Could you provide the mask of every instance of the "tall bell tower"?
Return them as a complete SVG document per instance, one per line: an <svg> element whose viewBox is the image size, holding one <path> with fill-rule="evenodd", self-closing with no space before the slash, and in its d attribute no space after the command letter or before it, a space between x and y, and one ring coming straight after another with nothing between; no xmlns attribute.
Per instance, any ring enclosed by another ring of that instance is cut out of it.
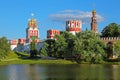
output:
<svg viewBox="0 0 120 80"><path fill-rule="evenodd" d="M35 40L36 43L40 42L39 41L39 33L37 21L32 17L28 22L28 26L26 30L26 42L29 43L33 41L31 40Z"/></svg>
<svg viewBox="0 0 120 80"><path fill-rule="evenodd" d="M96 35L98 32L97 23L96 10L93 10L92 12L91 25L91 29Z"/></svg>

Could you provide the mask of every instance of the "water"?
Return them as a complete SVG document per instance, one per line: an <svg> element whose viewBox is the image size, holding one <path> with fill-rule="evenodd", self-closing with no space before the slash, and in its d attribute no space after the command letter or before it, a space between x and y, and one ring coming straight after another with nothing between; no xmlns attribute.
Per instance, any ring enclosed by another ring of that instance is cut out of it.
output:
<svg viewBox="0 0 120 80"><path fill-rule="evenodd" d="M92 64L93 65L88 64L84 64L76 65L77 64L69 65L45 65L33 64L31 65L12 65L0 66L0 80L120 80L120 65L99 65L97 64L98 65Z"/></svg>

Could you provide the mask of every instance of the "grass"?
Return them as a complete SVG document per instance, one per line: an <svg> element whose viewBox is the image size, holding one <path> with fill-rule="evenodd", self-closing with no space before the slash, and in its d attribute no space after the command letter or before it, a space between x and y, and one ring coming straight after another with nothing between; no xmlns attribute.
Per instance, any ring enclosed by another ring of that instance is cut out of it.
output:
<svg viewBox="0 0 120 80"><path fill-rule="evenodd" d="M78 63L67 60L46 60L36 59L38 60L32 59L9 59L11 60L6 60L0 61L0 65L4 65L15 64L76 64ZM120 65L120 62L104 62L100 64L107 64L114 65L112 64L116 65ZM83 63L79 63L82 64L91 64L87 62L81 62Z"/></svg>
<svg viewBox="0 0 120 80"><path fill-rule="evenodd" d="M14 53L16 52L11 51L6 57L5 59L17 58L18 56L18 55Z"/></svg>
<svg viewBox="0 0 120 80"><path fill-rule="evenodd" d="M60 59L56 60L50 60L37 58L33 59L29 58L22 58L25 57L29 57L29 54L22 53L20 52L21 53L16 53L11 51L5 58L0 61L0 65L4 65L15 64L76 64L76 62L74 62L67 60ZM106 62L106 61L100 64L111 64L120 65L120 62ZM88 63L84 62L81 62L81 64L90 64L87 62Z"/></svg>
<svg viewBox="0 0 120 80"><path fill-rule="evenodd" d="M5 58L0 61L0 65L4 65L15 64L76 64L72 62L67 60L59 60L61 59L57 60L46 60L38 58L37 59L25 58L22 59L21 57L29 57L29 55L24 53L20 53L10 52Z"/></svg>
<svg viewBox="0 0 120 80"><path fill-rule="evenodd" d="M76 64L72 62L67 60L39 60L41 59L37 60L31 60L29 59L25 60L20 59L16 60L2 61L1 60L0 65L4 65L15 64Z"/></svg>
<svg viewBox="0 0 120 80"><path fill-rule="evenodd" d="M111 62L105 61L101 64L105 64L116 65L120 65L120 62Z"/></svg>

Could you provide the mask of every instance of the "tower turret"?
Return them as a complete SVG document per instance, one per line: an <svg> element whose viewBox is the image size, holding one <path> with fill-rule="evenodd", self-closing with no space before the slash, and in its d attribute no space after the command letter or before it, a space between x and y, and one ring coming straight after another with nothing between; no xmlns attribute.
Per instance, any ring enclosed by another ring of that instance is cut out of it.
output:
<svg viewBox="0 0 120 80"><path fill-rule="evenodd" d="M67 31L75 35L75 33L81 32L82 31L81 27L82 29L82 22L78 20L70 20L66 21L66 31Z"/></svg>
<svg viewBox="0 0 120 80"><path fill-rule="evenodd" d="M91 25L91 29L96 35L98 33L97 24L97 19L96 14L96 10L93 10L92 12Z"/></svg>

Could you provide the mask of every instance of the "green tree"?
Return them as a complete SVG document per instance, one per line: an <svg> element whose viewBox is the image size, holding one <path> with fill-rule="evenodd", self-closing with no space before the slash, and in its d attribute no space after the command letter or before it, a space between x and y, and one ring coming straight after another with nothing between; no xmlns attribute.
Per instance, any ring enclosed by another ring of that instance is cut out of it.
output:
<svg viewBox="0 0 120 80"><path fill-rule="evenodd" d="M67 44L66 39L65 39L63 34L59 35L57 35L55 36L56 40L55 41L55 49L56 53L55 51L56 54L55 54L57 57L64 58L64 56L66 53Z"/></svg>
<svg viewBox="0 0 120 80"><path fill-rule="evenodd" d="M62 35L55 35L55 39L49 39L46 41L48 44L48 55L54 57L64 58L71 57L73 52L74 40L75 36L70 33L69 33L65 31L60 34Z"/></svg>
<svg viewBox="0 0 120 80"><path fill-rule="evenodd" d="M30 45L30 57L36 57L37 56L37 52L36 45L35 41L33 40Z"/></svg>
<svg viewBox="0 0 120 80"><path fill-rule="evenodd" d="M95 36L93 32L89 31L83 31L83 32L76 34L77 38L75 41L74 50L75 54L79 54L80 55L80 59L79 57L77 61L78 62L81 60L88 61L86 62L91 62L92 60L92 63L96 63L94 62L98 60L93 60L98 58L95 58L97 56L98 57L98 53L100 58L101 56L101 61L104 55L105 57L105 53L104 50L105 46L103 42L98 38L100 37L96 35Z"/></svg>
<svg viewBox="0 0 120 80"><path fill-rule="evenodd" d="M114 53L120 57L120 41L119 41L115 43L114 46Z"/></svg>
<svg viewBox="0 0 120 80"><path fill-rule="evenodd" d="M3 45L1 46L0 47L2 49L3 49L7 52L11 51L10 50L10 46L6 37L2 37L1 39L0 37L0 45Z"/></svg>
<svg viewBox="0 0 120 80"><path fill-rule="evenodd" d="M6 37L1 37L0 40L0 58L2 58L6 56L10 51L10 43L9 45L8 41Z"/></svg>
<svg viewBox="0 0 120 80"><path fill-rule="evenodd" d="M56 35L54 40L49 40L49 43L48 42L47 40L48 45L49 44L48 47L48 54L52 54L50 53L51 51L53 56L54 54L54 57L65 58L74 60L79 63L82 60L88 62L96 63L100 63L103 59L103 58L105 55L104 49L105 47L104 43L101 41L99 36L98 35L94 35L94 33L90 31L84 31L80 33L75 34L77 35L72 35L72 34L65 31L66 32L62 32L61 35Z"/></svg>
<svg viewBox="0 0 120 80"><path fill-rule="evenodd" d="M70 33L66 31L65 31L61 34L65 40L66 44L67 42L66 47L66 51L65 49L66 52L64 54L64 58L71 58L72 57L74 53L73 50L74 46L74 42L76 38L76 36L71 33Z"/></svg>
<svg viewBox="0 0 120 80"><path fill-rule="evenodd" d="M109 42L107 45L107 51L108 57L109 59L113 57L114 51L114 46L113 42Z"/></svg>
<svg viewBox="0 0 120 80"><path fill-rule="evenodd" d="M102 37L120 37L120 25L119 25L115 23L111 23L103 29L101 33L102 33Z"/></svg>
<svg viewBox="0 0 120 80"><path fill-rule="evenodd" d="M55 39L49 39L47 40L46 41L47 45L48 44L46 51L47 49L48 56L53 57L55 57L56 52L55 49Z"/></svg>
<svg viewBox="0 0 120 80"><path fill-rule="evenodd" d="M48 49L48 44L45 42L43 47L41 48L39 52L41 54L39 55L48 56L48 51L47 47Z"/></svg>

